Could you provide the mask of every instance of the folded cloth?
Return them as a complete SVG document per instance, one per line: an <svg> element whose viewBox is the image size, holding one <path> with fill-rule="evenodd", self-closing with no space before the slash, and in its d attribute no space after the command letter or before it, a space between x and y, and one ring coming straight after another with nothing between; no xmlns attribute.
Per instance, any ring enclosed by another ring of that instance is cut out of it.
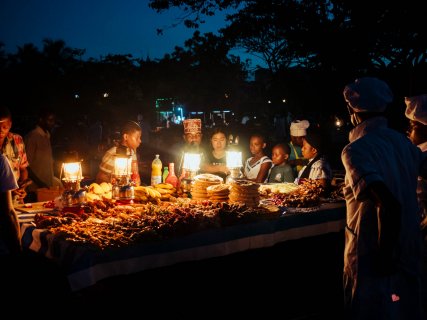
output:
<svg viewBox="0 0 427 320"><path fill-rule="evenodd" d="M406 106L405 115L408 119L419 122L425 125L427 125L427 94L417 96L409 97L405 97L405 102Z"/></svg>

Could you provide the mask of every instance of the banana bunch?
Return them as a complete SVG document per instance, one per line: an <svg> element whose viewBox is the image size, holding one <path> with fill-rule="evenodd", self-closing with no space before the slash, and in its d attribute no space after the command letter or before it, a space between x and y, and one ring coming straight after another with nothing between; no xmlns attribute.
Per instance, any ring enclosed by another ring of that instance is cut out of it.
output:
<svg viewBox="0 0 427 320"><path fill-rule="evenodd" d="M142 202L151 202L156 203L160 202L161 194L151 186L138 186L134 188L134 192L135 198L136 200L140 200Z"/></svg>
<svg viewBox="0 0 427 320"><path fill-rule="evenodd" d="M135 198L143 202L158 202L159 200L166 201L170 201L176 199L172 196L177 190L170 184L165 183L161 183L154 186L139 186L134 188Z"/></svg>
<svg viewBox="0 0 427 320"><path fill-rule="evenodd" d="M101 200L104 198L111 199L112 197L112 183L103 182L101 184L95 183L90 184L86 193L86 197L88 201Z"/></svg>
<svg viewBox="0 0 427 320"><path fill-rule="evenodd" d="M168 183L161 183L159 184L154 185L155 190L159 192L161 195L161 200L164 201L176 201L177 189L173 187L174 186Z"/></svg>

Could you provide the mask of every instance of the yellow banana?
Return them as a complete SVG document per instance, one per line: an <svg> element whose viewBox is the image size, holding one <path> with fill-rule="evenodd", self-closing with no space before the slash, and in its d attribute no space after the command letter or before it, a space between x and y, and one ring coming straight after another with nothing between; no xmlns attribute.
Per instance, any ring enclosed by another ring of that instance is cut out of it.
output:
<svg viewBox="0 0 427 320"><path fill-rule="evenodd" d="M173 187L174 186L168 183L161 183L159 184L158 184L154 186L155 188L166 189L172 189Z"/></svg>
<svg viewBox="0 0 427 320"><path fill-rule="evenodd" d="M151 197L154 198L160 198L161 196L160 192L158 191L153 187L149 186L150 187L146 187L146 188L150 194Z"/></svg>

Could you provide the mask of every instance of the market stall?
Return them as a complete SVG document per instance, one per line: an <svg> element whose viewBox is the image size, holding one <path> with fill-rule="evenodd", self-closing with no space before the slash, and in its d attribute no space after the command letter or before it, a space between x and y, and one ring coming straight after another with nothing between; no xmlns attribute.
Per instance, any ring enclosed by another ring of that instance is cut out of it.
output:
<svg viewBox="0 0 427 320"><path fill-rule="evenodd" d="M293 240L335 232L342 230L345 225L345 205L342 201L335 203L323 203L315 209L306 212L286 213L270 218L249 222L238 223L227 226L219 226L162 239L155 239L134 244L102 249L63 239L54 235L46 229L37 228L32 224L22 223L22 238L24 247L37 252L55 260L65 270L71 289L75 291L90 286L103 279L114 276L134 273L139 271L171 265L181 262L205 259L227 255L247 250L268 247L287 240Z"/></svg>

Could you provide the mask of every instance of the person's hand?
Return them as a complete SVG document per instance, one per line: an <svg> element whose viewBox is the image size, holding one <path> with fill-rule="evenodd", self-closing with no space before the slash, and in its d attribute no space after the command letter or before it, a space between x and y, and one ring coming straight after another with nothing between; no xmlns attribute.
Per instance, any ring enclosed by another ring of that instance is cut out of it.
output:
<svg viewBox="0 0 427 320"><path fill-rule="evenodd" d="M16 202L21 204L24 203L24 198L25 198L27 194L24 188L19 188L21 189L16 189L12 191L12 195Z"/></svg>

